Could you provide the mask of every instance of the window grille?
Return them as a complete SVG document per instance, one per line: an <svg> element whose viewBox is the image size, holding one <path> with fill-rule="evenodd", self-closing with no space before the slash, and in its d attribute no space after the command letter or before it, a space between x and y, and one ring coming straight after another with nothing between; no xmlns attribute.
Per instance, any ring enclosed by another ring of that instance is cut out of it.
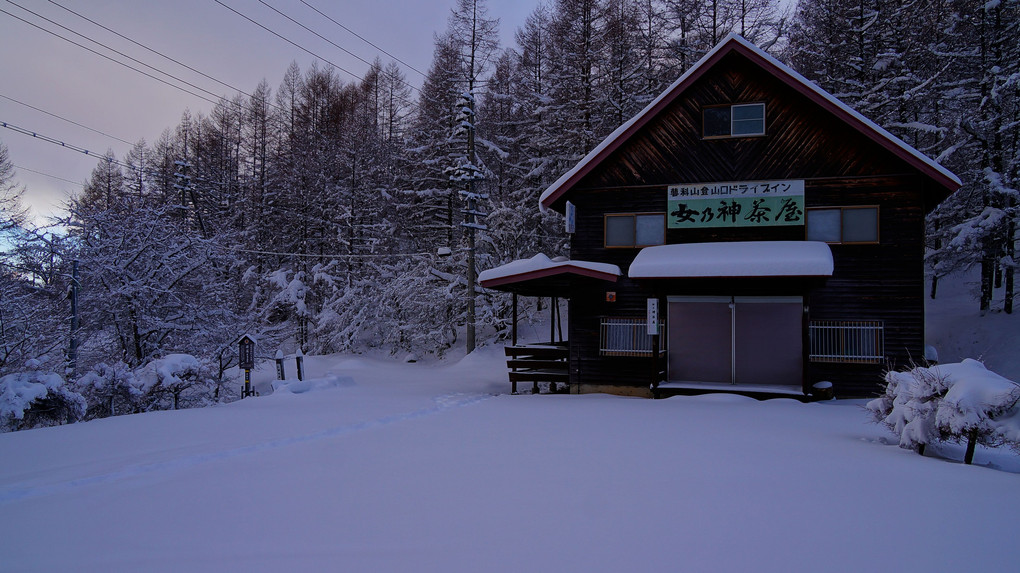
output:
<svg viewBox="0 0 1020 573"><path fill-rule="evenodd" d="M882 321L815 320L809 323L809 360L816 362L857 363L881 363L885 362L884 349L884 325Z"/></svg>
<svg viewBox="0 0 1020 573"><path fill-rule="evenodd" d="M653 336L647 334L647 322L645 318L613 318L605 317L601 319L600 336L600 354L604 356L651 356ZM659 321L659 353L663 352L665 348L665 340L664 321Z"/></svg>

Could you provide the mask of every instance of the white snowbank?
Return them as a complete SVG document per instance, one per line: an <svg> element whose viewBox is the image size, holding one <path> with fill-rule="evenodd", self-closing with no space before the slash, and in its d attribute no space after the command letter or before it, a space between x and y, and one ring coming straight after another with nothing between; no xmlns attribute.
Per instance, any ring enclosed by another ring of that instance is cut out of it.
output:
<svg viewBox="0 0 1020 573"><path fill-rule="evenodd" d="M280 394L302 394L310 392L315 392L337 388L355 386L354 378L350 376L332 376L328 377L300 380L295 379L291 380L277 380L272 383L273 391L273 395Z"/></svg>
<svg viewBox="0 0 1020 573"><path fill-rule="evenodd" d="M807 241L753 241L749 242L730 242L675 244L647 247L640 251L631 265L628 274L632 278L748 277L775 276L831 276L833 269L833 261L830 247L823 242Z"/></svg>
<svg viewBox="0 0 1020 573"><path fill-rule="evenodd" d="M1016 569L1015 520L1020 511L1017 456L979 448L977 461L1008 472L936 462L888 445L884 429L862 422L859 400L804 404L788 400L761 402L739 397L677 397L659 401L601 395L510 395L502 348L484 347L456 363L413 364L370 357L305 357L311 379L351 376L358 384L342 390L249 399L218 407L122 416L65 426L0 435L0 570L21 572L418 571L424 572L619 571L807 572L884 570L893 571L1008 571ZM273 376L271 364L252 373L260 383Z"/></svg>

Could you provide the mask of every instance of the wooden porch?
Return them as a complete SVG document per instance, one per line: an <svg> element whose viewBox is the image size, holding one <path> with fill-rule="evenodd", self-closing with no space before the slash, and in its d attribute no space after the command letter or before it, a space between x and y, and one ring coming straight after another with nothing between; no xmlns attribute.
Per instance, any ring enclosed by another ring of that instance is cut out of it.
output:
<svg viewBox="0 0 1020 573"><path fill-rule="evenodd" d="M616 282L621 273L619 267L610 264L567 260L562 258L552 259L540 254L528 259L520 260L482 272L479 276L479 283L484 288L512 293L512 321L511 344L505 347L512 393L518 395L518 382L532 384L532 393L540 393L540 384L547 384L551 393L568 392L570 385L569 346L563 335L559 300L569 298L575 292L584 292L608 282ZM526 344L518 344L518 296L550 298L549 342Z"/></svg>
<svg viewBox="0 0 1020 573"><path fill-rule="evenodd" d="M559 393L567 390L569 386L569 350L566 342L552 343L544 343L505 346L505 351L512 390L512 394L518 394L517 382L527 383L533 384L531 392L535 394L540 393L540 383L548 383L549 393Z"/></svg>

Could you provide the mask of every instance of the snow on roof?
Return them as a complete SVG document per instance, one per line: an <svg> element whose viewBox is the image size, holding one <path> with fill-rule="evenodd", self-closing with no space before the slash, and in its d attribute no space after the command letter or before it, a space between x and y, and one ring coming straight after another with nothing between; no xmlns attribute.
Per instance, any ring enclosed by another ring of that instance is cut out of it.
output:
<svg viewBox="0 0 1020 573"><path fill-rule="evenodd" d="M630 278L749 277L782 276L831 276L833 269L833 261L830 248L826 243L813 241L754 241L750 242L730 242L675 244L643 248L638 254L629 268Z"/></svg>
<svg viewBox="0 0 1020 573"><path fill-rule="evenodd" d="M573 261L561 258L551 259L545 255L540 253L529 259L516 260L501 266L481 272L478 276L479 283L491 283L499 281L498 284L509 281L500 280L523 275L531 275L546 276L560 272L573 272L582 271L581 274L610 275L617 277L621 275L621 270L617 265L584 261Z"/></svg>
<svg viewBox="0 0 1020 573"><path fill-rule="evenodd" d="M907 153L958 186L962 184L961 180L953 173L833 96L802 75L770 55L738 34L730 33L640 112L615 130L571 169L560 177L541 194L538 205L542 211L562 193L561 188L597 158L619 138L628 132L654 110L680 86L684 83L728 44L735 42L760 57L796 82L860 123L865 128L873 132Z"/></svg>

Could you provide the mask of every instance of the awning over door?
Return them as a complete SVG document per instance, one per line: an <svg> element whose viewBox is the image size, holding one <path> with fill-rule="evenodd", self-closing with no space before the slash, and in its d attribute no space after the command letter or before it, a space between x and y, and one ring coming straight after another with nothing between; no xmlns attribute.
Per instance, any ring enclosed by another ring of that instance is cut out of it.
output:
<svg viewBox="0 0 1020 573"><path fill-rule="evenodd" d="M655 278L714 278L737 277L831 277L833 270L833 261L830 248L826 243L813 241L753 241L749 242L727 242L676 244L647 247L640 251L629 268L629 277L642 279Z"/></svg>
<svg viewBox="0 0 1020 573"><path fill-rule="evenodd" d="M545 296L568 297L573 287L580 283L590 283L603 281L616 282L621 274L620 268L612 264L561 259L549 259L545 254L538 254L531 258L514 261L501 266L481 272L478 277L480 285L486 288L515 293L526 296Z"/></svg>

